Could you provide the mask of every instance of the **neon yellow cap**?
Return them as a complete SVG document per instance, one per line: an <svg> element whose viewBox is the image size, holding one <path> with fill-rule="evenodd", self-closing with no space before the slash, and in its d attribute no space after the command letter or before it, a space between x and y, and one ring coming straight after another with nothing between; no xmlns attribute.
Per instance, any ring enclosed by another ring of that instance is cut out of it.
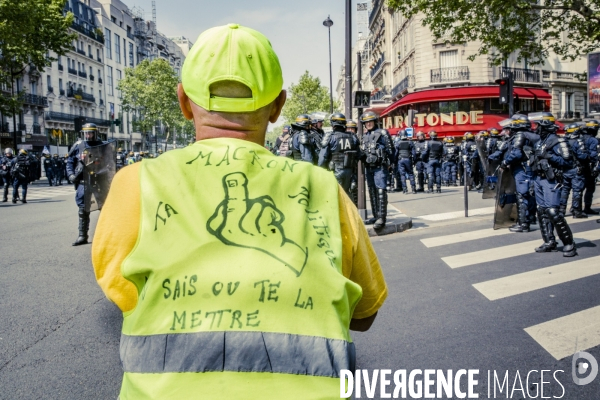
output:
<svg viewBox="0 0 600 400"><path fill-rule="evenodd" d="M258 31L235 24L211 28L201 34L187 56L182 69L182 84L187 95L195 104L209 111L232 112L251 112L263 107L274 101L280 93L283 87L283 78L280 63L268 39ZM220 81L237 81L249 87L252 92L252 98L229 98L210 96L210 85Z"/></svg>

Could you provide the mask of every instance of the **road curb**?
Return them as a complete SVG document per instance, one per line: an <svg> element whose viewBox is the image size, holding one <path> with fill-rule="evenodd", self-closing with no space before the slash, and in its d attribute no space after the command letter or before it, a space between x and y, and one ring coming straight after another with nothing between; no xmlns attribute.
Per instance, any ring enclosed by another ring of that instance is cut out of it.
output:
<svg viewBox="0 0 600 400"><path fill-rule="evenodd" d="M379 230L375 230L372 225L365 226L370 237L382 236L405 231L412 227L412 218L408 217L403 217L405 218L400 218L387 222L385 227Z"/></svg>

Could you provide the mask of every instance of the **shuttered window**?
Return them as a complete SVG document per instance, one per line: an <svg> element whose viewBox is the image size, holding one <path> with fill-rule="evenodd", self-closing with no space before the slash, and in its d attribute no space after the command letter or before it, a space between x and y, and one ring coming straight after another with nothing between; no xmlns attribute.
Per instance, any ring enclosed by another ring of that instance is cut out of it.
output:
<svg viewBox="0 0 600 400"><path fill-rule="evenodd" d="M448 68L455 67L459 66L458 59L458 50L453 50L449 51L443 51L439 53L440 55L439 59L440 61L440 68Z"/></svg>

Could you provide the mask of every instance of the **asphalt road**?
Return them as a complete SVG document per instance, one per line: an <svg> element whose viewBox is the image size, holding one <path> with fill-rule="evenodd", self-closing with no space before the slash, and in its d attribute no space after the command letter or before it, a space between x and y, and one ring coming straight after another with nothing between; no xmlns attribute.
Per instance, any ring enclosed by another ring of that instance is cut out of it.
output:
<svg viewBox="0 0 600 400"><path fill-rule="evenodd" d="M576 386L571 380L571 356L555 358L524 329L600 306L600 272L536 290L529 290L492 301L473 285L574 261L562 257L561 253L535 254L533 250L518 256L496 255L494 260L480 262L481 256L468 253L540 240L539 232L490 236L490 216L438 221L433 229L418 229L373 240L389 286L389 296L371 330L365 333L353 333L357 348L357 369L407 369L480 369L477 393L487 399L487 370L496 371L501 378L508 371L511 388L518 370L525 386L525 377L530 370L564 370L557 375L565 391L564 399L600 399L600 377L587 386ZM104 296L96 284L90 262L90 246L71 247L77 233L77 213L72 188L45 189L38 186L31 189L28 205L0 203L0 224L2 231L0 250L0 399L116 399L122 379L118 350L121 320L120 312ZM596 237L591 232L600 228L594 219L572 225L577 237ZM580 245L578 260L586 260L600 255L598 239ZM563 389L549 376L544 395L560 397ZM482 231L475 239L461 241L458 233ZM600 345L585 350L600 360ZM434 207L435 201L422 197L419 205ZM585 330L597 322L584 320L580 327ZM92 233L99 213L92 213ZM448 240L460 240L452 244L434 246ZM541 380L534 373L529 383ZM524 398L518 390L512 398Z"/></svg>

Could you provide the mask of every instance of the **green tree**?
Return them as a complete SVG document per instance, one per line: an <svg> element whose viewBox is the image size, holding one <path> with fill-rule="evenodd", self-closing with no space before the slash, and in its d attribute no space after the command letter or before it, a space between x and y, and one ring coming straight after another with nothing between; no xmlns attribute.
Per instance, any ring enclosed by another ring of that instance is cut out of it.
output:
<svg viewBox="0 0 600 400"><path fill-rule="evenodd" d="M292 83L287 90L288 98L282 112L286 124L291 124L299 114L310 114L314 112L328 112L330 108L330 104L329 91L327 87L321 85L320 78L311 76L307 70L300 78L297 84ZM334 111L339 108L337 102L334 102Z"/></svg>
<svg viewBox="0 0 600 400"><path fill-rule="evenodd" d="M407 18L422 13L424 17L422 23L431 30L436 39L443 38L455 43L479 40L482 44L477 54L470 57L471 60L480 55L486 55L492 64L498 65L511 54L516 54L518 60L527 59L530 64L541 64L552 51L564 59L574 60L600 47L600 3L596 0L548 0L544 1L516 0L465 1L460 0L386 0L390 9L399 11Z"/></svg>
<svg viewBox="0 0 600 400"><path fill-rule="evenodd" d="M65 0L0 0L0 87L6 88L8 92L0 95L0 112L5 115L12 115L22 107L23 93L17 93L15 85L16 80L28 72L32 75L50 65L57 58L49 57L49 51L63 56L71 47L76 34L69 34L68 28L73 24L73 14L69 12L64 13Z"/></svg>
<svg viewBox="0 0 600 400"><path fill-rule="evenodd" d="M118 88L122 94L122 106L125 111L139 114L134 123L134 129L148 134L157 123L167 128L164 134L167 142L171 132L171 128L176 127L186 128L186 124L182 120L184 119L179 107L177 93L178 77L174 70L166 60L158 58L152 61L144 60L134 68L125 68L125 76L119 83ZM162 132L156 132L157 136Z"/></svg>

